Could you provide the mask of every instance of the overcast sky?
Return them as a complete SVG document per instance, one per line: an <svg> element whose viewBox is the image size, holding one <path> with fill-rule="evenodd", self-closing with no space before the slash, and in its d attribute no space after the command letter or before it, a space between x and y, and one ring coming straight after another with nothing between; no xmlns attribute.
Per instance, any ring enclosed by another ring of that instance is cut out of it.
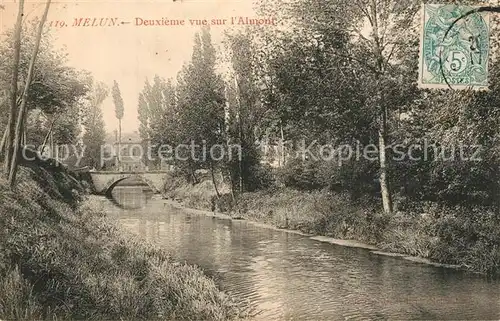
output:
<svg viewBox="0 0 500 321"><path fill-rule="evenodd" d="M57 47L65 46L70 58L70 65L79 69L85 69L91 72L96 79L112 86L113 80L117 80L121 89L125 107L125 116L122 124L123 132L138 130L137 111L138 94L142 90L146 78L152 79L156 73L165 78L175 77L185 61L190 59L192 49L194 33L200 29L196 26L191 26L188 20L186 26L135 26L135 18L152 19L197 19L230 18L236 16L255 17L251 0L184 0L175 2L171 0L157 1L112 1L54 1L50 10L48 21L64 21L69 26L62 28L54 28ZM111 27L72 27L75 18L88 18L118 18L119 22L124 21L132 23ZM0 28L12 28L17 12L17 3L2 1L6 8L0 11ZM107 132L112 132L117 126L112 99L108 97L103 106ZM44 6L43 2L29 1L26 6L27 18L41 16ZM222 33L225 27L219 26L211 26L212 36L216 45L222 38Z"/></svg>

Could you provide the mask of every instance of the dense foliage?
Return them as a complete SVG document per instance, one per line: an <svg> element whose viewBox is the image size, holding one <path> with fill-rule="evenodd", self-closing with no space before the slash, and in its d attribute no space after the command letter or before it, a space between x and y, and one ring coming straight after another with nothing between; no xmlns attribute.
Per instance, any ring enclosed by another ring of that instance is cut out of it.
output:
<svg viewBox="0 0 500 321"><path fill-rule="evenodd" d="M54 48L52 35L48 29L44 29L34 69L33 79L29 87L27 106L26 124L23 129L24 134L22 144L43 152L53 157L60 157L67 160L69 165L98 167L100 163L100 146L104 143L105 133L104 122L102 117L101 104L107 96L107 90L104 85L96 82L88 72L74 69L68 65L68 57L64 50ZM23 27L20 52L19 77L19 83L23 83L26 77L30 56L35 41L37 22L28 21ZM0 86L7 89L10 78L13 48L13 30L8 29L3 35L4 39L0 46ZM8 112L8 91L3 91L0 100L0 123L6 127ZM55 147L65 144L70 155L64 155ZM82 143L87 147L85 158L77 162L83 150ZM25 87L18 87L18 97L22 92Z"/></svg>
<svg viewBox="0 0 500 321"><path fill-rule="evenodd" d="M242 159L224 160L210 165L190 161L188 175L195 176L196 169L210 169L218 200L226 202L227 198L218 191L229 181L231 197L240 210L254 198L261 199L270 208L277 209L278 194L293 190L306 194L334 195L322 197L323 216L311 218L309 230L338 237L352 237L377 243L392 250L461 265L485 272L496 272L499 267L497 234L489 230L489 225L497 226L498 219L500 112L499 105L498 18L492 19L490 78L490 91L458 90L427 90L417 88L420 14L420 1L366 0L343 1L293 0L285 2L268 0L260 3L257 9L261 15L277 17L283 28L253 27L227 34L224 49L217 54L221 80L213 75L213 67L196 73L195 82L185 76L194 72L205 54L212 67L214 52L200 52L200 38L196 39L191 64L181 73L175 91L175 98L163 112L163 120L152 127L151 136L160 142L167 137L183 137L170 141L174 144L192 139L225 144L240 144ZM353 217L339 218L340 209L325 207L327 200L353 211ZM351 233L342 232L342 227L356 229ZM356 224L363 226L367 222L364 231L354 228ZM277 192L276 187L286 187L285 192ZM370 237L370 231L377 231L377 236ZM186 162L178 162L179 168L186 166ZM460 1L471 5L478 1ZM362 152L370 150L369 158Z"/></svg>

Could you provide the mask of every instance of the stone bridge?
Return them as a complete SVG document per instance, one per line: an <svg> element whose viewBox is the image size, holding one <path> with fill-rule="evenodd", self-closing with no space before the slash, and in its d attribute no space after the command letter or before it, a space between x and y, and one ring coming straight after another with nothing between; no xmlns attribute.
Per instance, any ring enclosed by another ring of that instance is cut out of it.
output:
<svg viewBox="0 0 500 321"><path fill-rule="evenodd" d="M166 182L169 171L158 171L136 172L123 172L101 171L91 171L90 174L94 187L95 193L103 195L109 195L114 187L120 182L128 178L138 178L148 185L155 193L161 192Z"/></svg>

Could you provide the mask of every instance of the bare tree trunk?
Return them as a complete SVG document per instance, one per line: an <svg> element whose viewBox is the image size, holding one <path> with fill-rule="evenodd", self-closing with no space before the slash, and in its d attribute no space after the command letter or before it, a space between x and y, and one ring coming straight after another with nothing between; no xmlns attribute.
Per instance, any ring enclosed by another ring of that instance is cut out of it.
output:
<svg viewBox="0 0 500 321"><path fill-rule="evenodd" d="M24 126L23 132L22 136L21 145L24 146L26 145L27 137L27 135L26 126ZM24 124L26 124L26 121L24 121Z"/></svg>
<svg viewBox="0 0 500 321"><path fill-rule="evenodd" d="M384 212L388 214L392 213L393 209L392 199L389 179L388 176L388 167L386 153L386 143L387 121L386 117L385 108L383 108L380 119L379 132L379 151L380 173L380 186L384 211Z"/></svg>
<svg viewBox="0 0 500 321"><path fill-rule="evenodd" d="M27 124L28 113L27 111L24 115L23 120L23 127L22 125L23 130L22 131L21 146L25 146L27 142Z"/></svg>
<svg viewBox="0 0 500 321"><path fill-rule="evenodd" d="M244 152L243 152L239 160L239 193L240 195L243 194L243 159ZM240 134L240 146L242 146L242 142L241 133Z"/></svg>
<svg viewBox="0 0 500 321"><path fill-rule="evenodd" d="M196 177L196 173L194 168L193 167L191 162L189 165L189 169L192 180L192 185L196 185L198 182L198 178Z"/></svg>
<svg viewBox="0 0 500 321"><path fill-rule="evenodd" d="M280 167L285 165L285 151L284 134L282 121L280 125L281 143L281 153L280 157L279 166Z"/></svg>
<svg viewBox="0 0 500 321"><path fill-rule="evenodd" d="M239 194L241 195L243 192L243 156L245 153L243 149L243 134L242 130L243 126L242 124L241 109L241 103L239 86L238 81L238 77L236 74L235 79L235 85L237 93L237 97L238 111L237 115L238 121L239 143L241 148L243 152L240 158L238 159L239 163Z"/></svg>
<svg viewBox="0 0 500 321"><path fill-rule="evenodd" d="M235 196L235 186L233 178L233 174L230 168L229 170L230 186L231 195L233 203L234 203L236 199Z"/></svg>
<svg viewBox="0 0 500 321"><path fill-rule="evenodd" d="M377 2L374 0L371 1L372 22L374 42L376 55L378 73L375 76L375 84L377 88L376 106L380 116L379 123L379 152L380 174L379 179L384 213L391 214L393 210L392 196L388 174L389 162L388 164L386 155L387 137L387 109L382 100L383 100L380 84L380 79L384 72L384 60L380 40L378 18Z"/></svg>
<svg viewBox="0 0 500 321"><path fill-rule="evenodd" d="M19 158L19 152L21 136L24 125L24 121L27 105L29 88L31 84L34 72L34 68L43 31L43 27L47 17L50 6L51 0L47 0L45 10L39 25L35 42L35 46L29 63L28 72L20 106L15 131L15 138L13 146L13 152L8 181L10 186L13 187L15 183Z"/></svg>
<svg viewBox="0 0 500 321"><path fill-rule="evenodd" d="M54 141L53 132L50 132L49 137L49 143L50 153L51 157L53 157L55 150Z"/></svg>
<svg viewBox="0 0 500 321"><path fill-rule="evenodd" d="M229 96L227 84L225 84L224 89L225 104L224 111L224 137L226 146L229 152L230 148L229 144L230 140L230 130L229 132L230 124L230 111ZM229 176L230 190L233 202L235 201L233 174L231 169L231 165L228 166L228 161L225 165L228 167L221 169L221 176L222 180L221 181L224 185L225 179L225 174Z"/></svg>
<svg viewBox="0 0 500 321"><path fill-rule="evenodd" d="M9 129L7 126L4 131L4 135L3 133L2 139L0 143L0 156L3 153L6 141L7 135Z"/></svg>
<svg viewBox="0 0 500 321"><path fill-rule="evenodd" d="M22 27L22 22L24 7L24 0L19 0L19 6L17 19L14 34L14 54L12 68L12 73L10 93L10 105L9 116L7 125L7 129L4 146L5 150L4 161L4 175L8 178L10 171L10 166L13 153L13 143L15 131L15 118L17 110L17 106L18 76L19 72L18 68L20 60L21 33Z"/></svg>
<svg viewBox="0 0 500 321"><path fill-rule="evenodd" d="M49 125L49 130L44 138L44 140L41 146L41 151L39 152L43 154L44 151L50 136L52 135L53 129L54 126L56 122L60 115L59 113L51 122L50 127Z"/></svg>
<svg viewBox="0 0 500 321"><path fill-rule="evenodd" d="M192 168L191 173L193 180L193 185L199 184L198 183L198 179L194 170Z"/></svg>
<svg viewBox="0 0 500 321"><path fill-rule="evenodd" d="M215 178L214 171L214 167L212 162L210 159L211 173L212 180L214 187L215 191L218 199L220 199L220 195Z"/></svg>
<svg viewBox="0 0 500 321"><path fill-rule="evenodd" d="M222 168L220 174L221 179L221 183L224 185L226 181L224 174L224 172Z"/></svg>
<svg viewBox="0 0 500 321"><path fill-rule="evenodd" d="M41 147L40 153L43 154L45 150L46 146L48 142L48 140L50 136L52 128L52 127L53 126L49 127L49 130L45 136L43 141Z"/></svg>
<svg viewBox="0 0 500 321"><path fill-rule="evenodd" d="M121 123L121 119L119 119L119 128L118 145L118 155L117 153L118 159L117 157L118 162L118 166L120 171L122 171L123 170L121 166L121 146L122 132Z"/></svg>

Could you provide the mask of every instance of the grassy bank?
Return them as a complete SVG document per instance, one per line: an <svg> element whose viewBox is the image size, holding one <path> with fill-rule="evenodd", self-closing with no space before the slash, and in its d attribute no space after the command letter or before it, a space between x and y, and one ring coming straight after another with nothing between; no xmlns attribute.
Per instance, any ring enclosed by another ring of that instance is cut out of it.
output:
<svg viewBox="0 0 500 321"><path fill-rule="evenodd" d="M289 188L275 188L275 189L242 194L233 205L229 195L223 195L217 210L231 215L269 224L278 227L298 230L310 234L322 235L342 239L359 241L374 245L385 251L425 258L437 263L457 265L471 271L487 274L498 274L500 270L500 217L491 207L468 207L460 206L450 207L434 203L414 204L412 208L399 211L390 216L383 214L380 208L379 201L375 199L353 199L347 195L331 192L326 190L310 192L299 191ZM212 201L215 197L213 185L207 178L197 185L186 184L181 178L174 178L165 190L165 197L183 201L184 206L212 211Z"/></svg>
<svg viewBox="0 0 500 321"><path fill-rule="evenodd" d="M204 275L198 268L173 262L168 254L135 238L112 223L85 197L81 186L64 172L51 173L43 169L29 169L23 168L19 174L19 185L15 192L9 190L4 182L0 181L0 279L0 320L78 319L111 320L153 319L174 320L222 320L234 318L239 311L230 298L219 291L213 281Z"/></svg>

